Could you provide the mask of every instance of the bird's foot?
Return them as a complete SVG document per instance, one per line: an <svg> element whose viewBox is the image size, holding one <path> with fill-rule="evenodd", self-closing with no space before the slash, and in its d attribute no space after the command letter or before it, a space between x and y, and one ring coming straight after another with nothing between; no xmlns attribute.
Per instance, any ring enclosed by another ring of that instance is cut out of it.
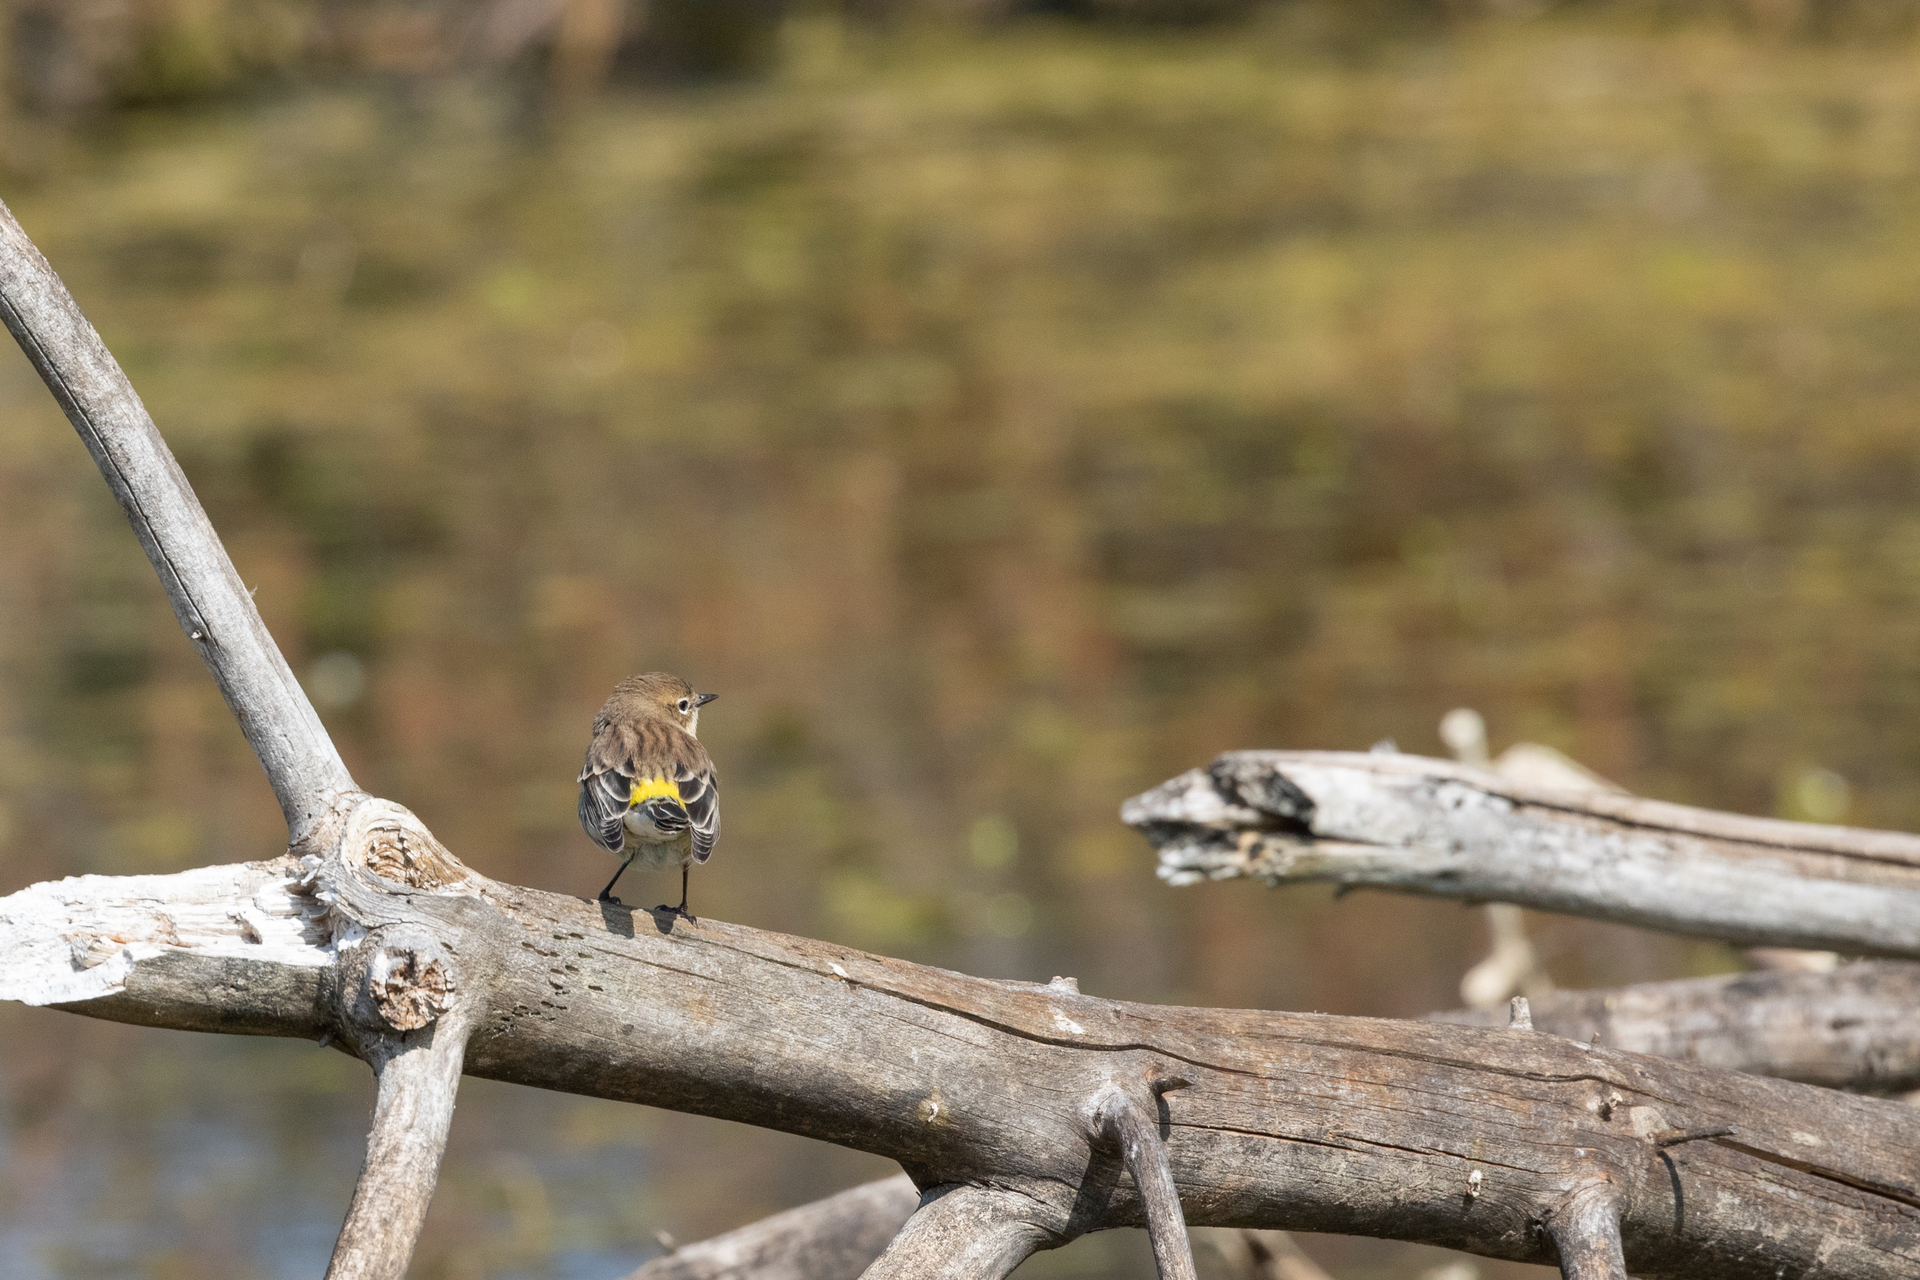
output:
<svg viewBox="0 0 1920 1280"><path fill-rule="evenodd" d="M661 904L653 911L657 915L662 913L684 919L690 923L698 923L698 919L687 909L685 905L673 906L666 904Z"/></svg>
<svg viewBox="0 0 1920 1280"><path fill-rule="evenodd" d="M618 897L606 891L602 891L598 896L597 901L603 903L624 907L626 904Z"/></svg>

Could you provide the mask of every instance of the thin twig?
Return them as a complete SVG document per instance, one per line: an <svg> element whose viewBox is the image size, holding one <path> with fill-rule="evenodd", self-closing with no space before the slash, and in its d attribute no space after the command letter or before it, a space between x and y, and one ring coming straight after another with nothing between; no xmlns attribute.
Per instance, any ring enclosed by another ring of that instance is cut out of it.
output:
<svg viewBox="0 0 1920 1280"><path fill-rule="evenodd" d="M1689 1129L1675 1129L1659 1131L1649 1136L1656 1147L1665 1148L1692 1142L1737 1135L1739 1131L1736 1126L1723 1125Z"/></svg>

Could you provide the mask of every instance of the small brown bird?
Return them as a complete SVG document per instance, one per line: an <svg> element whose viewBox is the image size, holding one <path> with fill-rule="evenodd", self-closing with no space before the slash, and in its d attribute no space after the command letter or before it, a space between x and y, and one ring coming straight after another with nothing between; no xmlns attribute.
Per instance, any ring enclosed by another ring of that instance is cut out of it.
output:
<svg viewBox="0 0 1920 1280"><path fill-rule="evenodd" d="M700 708L719 695L696 693L686 681L669 673L652 672L623 679L597 714L580 781L578 816L583 829L598 845L623 858L620 868L599 895L599 900L620 903L610 891L629 865L638 862L643 869L663 869L678 865L683 871L682 901L674 911L687 917L687 879L691 864L709 859L720 830L716 773L709 755L696 736Z"/></svg>

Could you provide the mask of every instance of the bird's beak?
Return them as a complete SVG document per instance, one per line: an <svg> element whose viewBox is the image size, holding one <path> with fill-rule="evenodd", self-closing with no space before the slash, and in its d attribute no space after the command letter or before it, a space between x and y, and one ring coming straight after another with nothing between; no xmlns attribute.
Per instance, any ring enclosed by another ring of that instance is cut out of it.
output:
<svg viewBox="0 0 1920 1280"><path fill-rule="evenodd" d="M714 700L719 696L717 693L705 693L696 695L695 708L701 707Z"/></svg>

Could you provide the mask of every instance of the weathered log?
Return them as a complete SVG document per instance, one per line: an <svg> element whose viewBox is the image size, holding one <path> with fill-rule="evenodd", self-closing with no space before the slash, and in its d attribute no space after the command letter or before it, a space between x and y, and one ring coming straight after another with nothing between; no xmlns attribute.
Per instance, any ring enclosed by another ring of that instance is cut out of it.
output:
<svg viewBox="0 0 1920 1280"><path fill-rule="evenodd" d="M1235 751L1126 802L1122 815L1159 849L1159 875L1174 885L1246 876L1269 884L1324 882L1475 901L1498 901L1738 943L1920 958L1920 836L1736 816L1615 793L1548 790L1447 761L1389 753Z"/></svg>
<svg viewBox="0 0 1920 1280"><path fill-rule="evenodd" d="M1530 1000L1534 1027L1555 1035L1639 1053L1856 1091L1888 1093L1920 1089L1920 965L1893 960L1848 964L1826 973L1772 970L1586 991L1560 991ZM1464 1009L1429 1015L1430 1020L1493 1027L1507 1024L1507 1011Z"/></svg>
<svg viewBox="0 0 1920 1280"><path fill-rule="evenodd" d="M1568 1039L1704 1065L1862 1092L1899 1093L1920 1087L1920 963L1864 960L1829 972L1771 970L1589 991L1563 991L1527 1000L1531 1028ZM697 1280L725 1275L730 1280L803 1280L807 1275L858 1274L859 1266L812 1270L802 1261L782 1270L788 1238L803 1259L834 1238L869 1242L869 1261L909 1213L913 1203L902 1188L897 1201L848 1199L854 1192L796 1208L708 1242L728 1258L749 1257L752 1263L727 1270L667 1270L674 1258L647 1264L633 1280ZM1307 1266L1279 1233L1266 1233L1236 1246L1237 1232L1215 1245L1233 1250L1248 1274ZM1427 1015L1427 1020L1493 1028L1513 1026L1514 1010L1461 1009ZM899 1179L869 1185L873 1189L904 1185Z"/></svg>
<svg viewBox="0 0 1920 1280"><path fill-rule="evenodd" d="M1014 1198L967 1215L931 1214L916 1239L975 1222L985 1267L1024 1241L1045 1248L1098 1228L1147 1222L1137 1189L1089 1117L1114 1081L1189 1080L1160 1099L1169 1169L1189 1223L1381 1235L1539 1263L1556 1258L1548 1226L1575 1194L1601 1180L1616 1188L1626 1258L1636 1275L1721 1277L1821 1268L1823 1276L1895 1277L1920 1268L1920 1111L1896 1103L1644 1057L1533 1032L1313 1015L1156 1007L1101 1000L1056 986L988 981L704 919L696 923L497 884L462 869L399 807L368 800L344 826L341 856L141 878L137 888L93 876L0 899L0 997L58 1000L72 1011L161 1026L208 1026L215 1007L228 1027L267 1034L348 1035L349 987L336 962L343 942L404 926L430 934L462 965L457 1001L473 1000L468 1074L733 1118L893 1157L925 1188L982 1184ZM223 876L260 921L209 911L210 884ZM1659 1135L1731 1127L1738 1133L1662 1148ZM104 958L76 977L74 956Z"/></svg>
<svg viewBox="0 0 1920 1280"><path fill-rule="evenodd" d="M886 1248L918 1206L921 1196L909 1177L900 1175L857 1186L825 1199L782 1212L714 1238L679 1248L638 1268L627 1280L812 1280L859 1276Z"/></svg>
<svg viewBox="0 0 1920 1280"><path fill-rule="evenodd" d="M703 1241L681 1247L634 1270L626 1280L852 1280L877 1259L919 1204L919 1194L908 1177L900 1175L868 1183L776 1214ZM1231 1273L1246 1280L1332 1280L1282 1231L1198 1227L1196 1239L1220 1253Z"/></svg>

